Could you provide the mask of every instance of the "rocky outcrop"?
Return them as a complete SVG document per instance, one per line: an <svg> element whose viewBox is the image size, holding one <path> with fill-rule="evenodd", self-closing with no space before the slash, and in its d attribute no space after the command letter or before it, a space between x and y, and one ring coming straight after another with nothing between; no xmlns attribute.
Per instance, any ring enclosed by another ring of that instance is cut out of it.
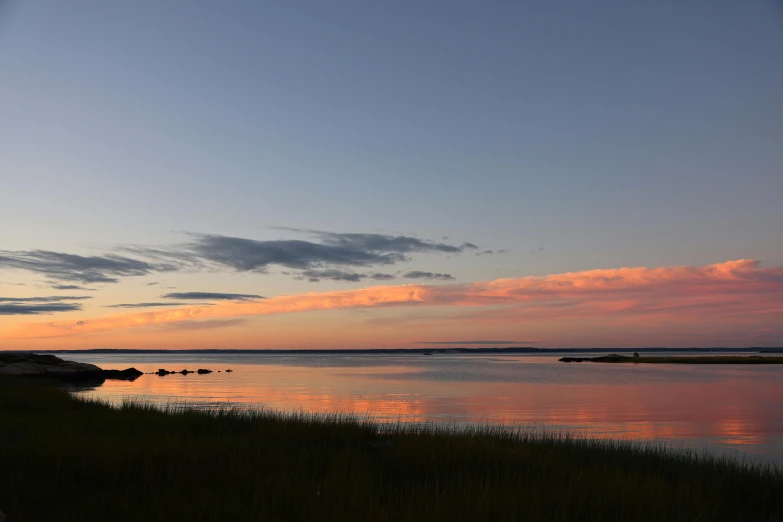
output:
<svg viewBox="0 0 783 522"><path fill-rule="evenodd" d="M176 374L187 375L192 373L203 374L207 374L212 373L212 370L206 369L199 369L195 371L184 369L180 371L171 371L164 369L160 369L155 372L152 372L156 375L161 376Z"/></svg>
<svg viewBox="0 0 783 522"><path fill-rule="evenodd" d="M36 377L45 377L68 381L101 381L109 379L134 380L144 373L134 368L130 368L123 370L104 370L96 365L63 360L56 356L30 353L6 353L0 352L0 375L12 375Z"/></svg>

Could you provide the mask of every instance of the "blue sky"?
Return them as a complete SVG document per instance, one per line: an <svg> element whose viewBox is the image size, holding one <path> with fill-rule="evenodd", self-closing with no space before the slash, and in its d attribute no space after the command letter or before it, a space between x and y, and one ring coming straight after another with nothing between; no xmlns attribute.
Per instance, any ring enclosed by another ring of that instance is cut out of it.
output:
<svg viewBox="0 0 783 522"><path fill-rule="evenodd" d="M273 226L348 232L400 234L456 244L466 241L507 254L487 256L461 255L412 260L407 269L448 272L461 282L626 266L702 265L736 259L759 259L767 266L783 265L783 9L772 0L484 2L314 2L200 1L72 2L9 0L0 11L0 222L0 243L5 250L43 249L84 254L129 244L160 245L186 241L185 231L263 240L301 237ZM271 273L253 283L273 293L356 287L353 283L328 282L319 286ZM206 273L209 288L242 293L247 282Z"/></svg>

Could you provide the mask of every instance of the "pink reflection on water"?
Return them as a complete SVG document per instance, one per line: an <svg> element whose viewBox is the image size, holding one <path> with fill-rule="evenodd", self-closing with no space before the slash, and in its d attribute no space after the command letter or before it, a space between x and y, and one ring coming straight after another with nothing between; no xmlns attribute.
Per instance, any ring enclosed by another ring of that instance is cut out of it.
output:
<svg viewBox="0 0 783 522"><path fill-rule="evenodd" d="M584 436L641 440L664 439L674 446L733 448L783 462L783 368L672 367L668 365L641 365L634 367L559 366L551 358L529 358L420 362L413 360L387 361L382 364L341 365L271 364L256 360L245 363L203 363L215 369L233 367L234 373L213 373L209 375L145 375L134 382L110 381L86 395L112 400L124 397L141 397L163 403L181 401L229 403L238 407L313 412L348 412L371 415L382 420L403 421L499 422L527 427L569 431ZM147 373L161 367L194 369L202 365L191 363L132 363ZM531 375L551 375L540 382L515 381L517 373L532 370ZM459 381L448 376L454 368L468 375ZM477 372L486 371L489 378L469 379L473 368ZM496 382L490 379L497 373L502 376Z"/></svg>

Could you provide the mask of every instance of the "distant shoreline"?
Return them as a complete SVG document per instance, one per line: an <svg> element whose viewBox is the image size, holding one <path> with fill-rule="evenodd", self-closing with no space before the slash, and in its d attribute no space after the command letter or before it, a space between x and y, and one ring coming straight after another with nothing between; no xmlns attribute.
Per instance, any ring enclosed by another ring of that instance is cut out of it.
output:
<svg viewBox="0 0 783 522"><path fill-rule="evenodd" d="M745 356L734 356L718 355L693 357L685 356L674 356L644 357L637 354L633 357L611 354L611 355L599 357L563 357L558 361L569 363L593 362L597 363L632 364L737 364L748 365L771 364L783 364L783 357L776 356L770 357L764 357L759 355Z"/></svg>
<svg viewBox="0 0 783 522"><path fill-rule="evenodd" d="M715 347L669 348L659 347L637 348L546 348L524 347L506 347L490 348L462 347L431 348L389 349L230 349L110 349L106 348L66 350L7 350L20 353L69 353L108 354L202 354L206 355L219 354L381 354L533 354L539 355L573 353L680 353L783 353L783 347L755 347L737 348Z"/></svg>

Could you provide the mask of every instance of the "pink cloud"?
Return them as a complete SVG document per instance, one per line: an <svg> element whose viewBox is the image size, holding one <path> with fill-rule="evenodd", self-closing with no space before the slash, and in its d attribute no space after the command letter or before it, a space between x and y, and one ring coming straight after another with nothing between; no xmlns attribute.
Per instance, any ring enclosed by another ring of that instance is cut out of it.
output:
<svg viewBox="0 0 783 522"><path fill-rule="evenodd" d="M670 321L729 321L737 323L775 321L783 323L783 267L763 268L757 260L739 260L699 267L683 266L650 268L643 267L593 270L536 277L512 278L468 284L380 286L340 292L327 292L275 297L257 302L236 302L134 313L112 315L72 322L25 323L12 327L2 334L4 338L24 338L65 336L179 322L188 320L290 313L317 310L388 307L453 307L457 316L464 313L464 319L484 323L580 320L594 318L608 318L618 321L635 321L652 318ZM473 308L469 313L457 311L465 308Z"/></svg>

